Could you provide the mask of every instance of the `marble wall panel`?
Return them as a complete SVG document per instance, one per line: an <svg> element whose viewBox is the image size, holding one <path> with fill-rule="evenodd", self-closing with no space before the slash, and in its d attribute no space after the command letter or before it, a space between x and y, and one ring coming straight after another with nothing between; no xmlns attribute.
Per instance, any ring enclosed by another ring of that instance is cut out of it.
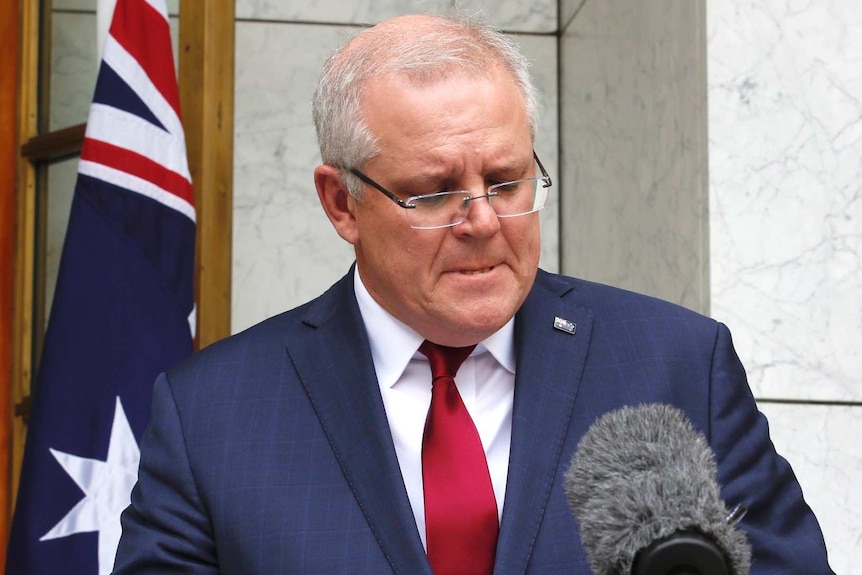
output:
<svg viewBox="0 0 862 575"><path fill-rule="evenodd" d="M586 2L586 0L561 0L559 10L560 10L559 19L559 29L564 30L569 27L569 26L576 15Z"/></svg>
<svg viewBox="0 0 862 575"><path fill-rule="evenodd" d="M862 8L852 0L827 0L803 5L787 0L759 3L736 0L709 4L709 91L713 314L733 323L738 348L749 369L752 384L759 397L862 401L862 199Z"/></svg>
<svg viewBox="0 0 862 575"><path fill-rule="evenodd" d="M518 32L541 32L549 33L557 31L557 0L540 0L533 2L524 2L520 0L464 0L457 2L450 0L334 0L317 0L310 2L285 2L281 0L237 0L236 11L237 19L297 22L311 22L341 24L364 24L375 23L394 16L418 12L447 13L456 10L460 13L483 15L493 25L504 30Z"/></svg>
<svg viewBox="0 0 862 575"><path fill-rule="evenodd" d="M556 272L560 271L559 244L559 211L560 199L564 189L559 174L559 155L557 57L557 38L553 36L516 35L515 38L523 52L532 61L531 73L539 93L540 119L536 137L535 149L552 178L554 183L548 205L540 213L542 229L542 248L540 266L547 271Z"/></svg>
<svg viewBox="0 0 862 575"><path fill-rule="evenodd" d="M55 130L86 122L95 85L98 68L96 44L96 22L95 13L67 13L60 12L53 14L52 31L51 64L50 130Z"/></svg>
<svg viewBox="0 0 862 575"><path fill-rule="evenodd" d="M709 309L709 286L705 87L705 37L703 3L671 0L633 3L629 0L586 2L561 36L561 156L563 180L561 257L563 272L667 299L703 313Z"/></svg>
<svg viewBox="0 0 862 575"><path fill-rule="evenodd" d="M859 486L862 475L862 443L858 440L862 435L862 407L785 404L760 402L759 406L770 422L771 435L776 448L791 464L803 490L804 497L819 519L827 545L831 567L838 574L850 574L859 572L860 551L862 547L862 490Z"/></svg>
<svg viewBox="0 0 862 575"><path fill-rule="evenodd" d="M356 31L350 28L338 27L239 22L236 28L236 52L232 320L232 331L239 331L265 318L295 306L320 293L346 271L353 260L352 248L336 234L319 205L311 171L320 162L312 123L310 101L321 66L328 55Z"/></svg>
<svg viewBox="0 0 862 575"><path fill-rule="evenodd" d="M346 272L353 259L352 248L338 237L318 204L311 171L320 161L311 118L311 97L324 60L335 49L360 29L355 27L243 22L237 23L233 257L232 328L235 332L317 296ZM533 72L539 85L544 112L535 147L553 178L557 180L556 58L555 37L524 36L519 39L526 54L534 61ZM543 268L558 270L557 252L558 234L556 197L552 195L552 204L543 211Z"/></svg>
<svg viewBox="0 0 862 575"><path fill-rule="evenodd" d="M97 5L99 0L52 0L52 7L54 11L83 11L95 13Z"/></svg>

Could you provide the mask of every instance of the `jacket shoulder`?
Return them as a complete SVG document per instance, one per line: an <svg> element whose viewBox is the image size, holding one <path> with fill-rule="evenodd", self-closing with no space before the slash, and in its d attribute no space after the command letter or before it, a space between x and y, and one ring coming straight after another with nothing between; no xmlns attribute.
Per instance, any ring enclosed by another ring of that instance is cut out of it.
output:
<svg viewBox="0 0 862 575"><path fill-rule="evenodd" d="M684 322L688 325L697 326L714 332L719 322L698 312L659 298L612 286L573 277L540 271L535 284L540 289L546 289L560 293L562 297L568 298L576 304L591 310L597 322L615 322L641 319L645 321L656 320Z"/></svg>
<svg viewBox="0 0 862 575"><path fill-rule="evenodd" d="M168 371L169 380L174 380L212 370L223 370L228 366L238 363L246 364L252 362L262 365L278 365L274 361L280 361L286 358L285 347L288 340L316 327L334 316L348 315L346 308L355 304L351 271L322 294L306 303L266 319L242 331L215 342L195 353Z"/></svg>

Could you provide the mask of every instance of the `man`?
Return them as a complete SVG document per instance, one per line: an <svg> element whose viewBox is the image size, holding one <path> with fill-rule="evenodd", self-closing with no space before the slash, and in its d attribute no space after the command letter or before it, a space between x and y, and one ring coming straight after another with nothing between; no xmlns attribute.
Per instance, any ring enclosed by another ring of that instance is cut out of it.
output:
<svg viewBox="0 0 862 575"><path fill-rule="evenodd" d="M314 110L323 163L313 173L320 201L336 232L355 247L356 267L318 299L208 348L156 381L152 422L143 440L139 481L125 515L115 573L260 573L443 574L590 573L575 523L564 498L562 478L580 439L599 415L624 405L661 401L682 408L715 450L724 501L750 508L741 525L753 548L753 574L830 574L821 533L786 462L775 454L725 327L684 309L646 297L537 270L540 247L538 210L545 205L550 181L533 150L536 122L535 98L523 58L504 37L478 25L432 16L407 16L387 21L357 36L327 62L315 97ZM457 353L462 367L446 363Z"/></svg>

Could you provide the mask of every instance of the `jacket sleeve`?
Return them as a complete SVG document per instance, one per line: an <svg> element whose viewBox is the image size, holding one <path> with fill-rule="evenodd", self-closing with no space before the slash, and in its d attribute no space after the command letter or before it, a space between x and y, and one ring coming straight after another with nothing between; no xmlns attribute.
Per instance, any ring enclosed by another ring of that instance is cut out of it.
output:
<svg viewBox="0 0 862 575"><path fill-rule="evenodd" d="M149 574L218 574L216 551L211 525L205 507L198 494L188 456L180 419L167 377L164 373L157 378L154 388L151 421L141 440L141 458L137 483L132 492L130 505L121 516L122 531L113 574L118 575Z"/></svg>
<svg viewBox="0 0 862 575"><path fill-rule="evenodd" d="M717 458L719 479L724 499L730 508L740 503L749 509L740 525L746 532L752 548L751 575L820 575L833 573L828 564L824 540L817 520L804 500L801 489L789 464L776 452L769 435L767 419L758 411L742 365L733 348L730 333L724 325L719 324L712 360L710 379L710 442Z"/></svg>

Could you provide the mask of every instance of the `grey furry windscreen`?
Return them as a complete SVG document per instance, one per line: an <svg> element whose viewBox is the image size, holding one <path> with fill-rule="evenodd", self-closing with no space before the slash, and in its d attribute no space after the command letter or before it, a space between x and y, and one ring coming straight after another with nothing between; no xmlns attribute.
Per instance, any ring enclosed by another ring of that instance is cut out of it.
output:
<svg viewBox="0 0 862 575"><path fill-rule="evenodd" d="M626 407L606 414L597 420L582 439L564 479L566 496L580 527L581 539L595 575L617 575L630 573L637 553L655 541L679 531L693 531L712 539L726 558L733 575L747 575L750 569L751 553L745 534L726 522L729 512L720 496L714 456L704 437L695 430L683 412L669 405L651 404L637 407Z"/></svg>

